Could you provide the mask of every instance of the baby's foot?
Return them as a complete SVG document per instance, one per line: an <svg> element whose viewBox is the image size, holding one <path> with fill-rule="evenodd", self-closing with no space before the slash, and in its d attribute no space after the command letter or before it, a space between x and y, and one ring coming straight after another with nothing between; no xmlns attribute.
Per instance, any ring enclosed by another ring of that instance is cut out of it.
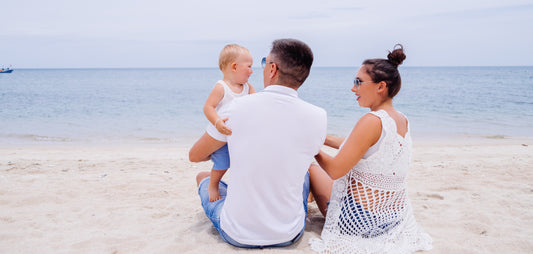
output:
<svg viewBox="0 0 533 254"><path fill-rule="evenodd" d="M219 189L217 184L217 186L211 186L211 184L208 188L209 200L211 202L217 201L217 200L221 199L221 197L219 193Z"/></svg>

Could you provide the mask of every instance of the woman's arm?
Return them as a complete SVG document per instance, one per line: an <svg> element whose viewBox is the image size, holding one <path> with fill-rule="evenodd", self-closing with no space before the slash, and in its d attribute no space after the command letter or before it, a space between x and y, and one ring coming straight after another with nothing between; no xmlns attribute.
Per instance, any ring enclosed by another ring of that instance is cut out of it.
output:
<svg viewBox="0 0 533 254"><path fill-rule="evenodd" d="M381 121L378 117L371 114L365 114L358 122L348 137L344 145L335 157L333 157L321 151L315 157L320 166L324 169L333 180L335 180L347 174L360 160L371 146L375 144L380 138L382 128L381 125Z"/></svg>

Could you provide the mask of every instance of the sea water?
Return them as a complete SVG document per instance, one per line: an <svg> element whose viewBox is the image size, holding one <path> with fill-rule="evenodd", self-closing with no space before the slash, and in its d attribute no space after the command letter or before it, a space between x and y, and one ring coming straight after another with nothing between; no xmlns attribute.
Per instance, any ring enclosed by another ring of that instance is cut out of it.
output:
<svg viewBox="0 0 533 254"><path fill-rule="evenodd" d="M0 140L5 144L52 142L103 142L120 143L127 142L190 143L203 134L207 121L203 113L203 106L216 81L222 78L221 72L216 68L181 69L17 69L10 74L0 74ZM455 136L533 136L533 67L399 67L402 78L402 89L394 99L394 106L409 118L412 137L425 137L445 138ZM325 109L328 114L328 134L346 136L359 118L370 110L358 106L354 93L350 91L357 68L347 67L315 67L304 84L298 91L300 98ZM257 68L250 78L250 82L258 92L263 89L262 69Z"/></svg>

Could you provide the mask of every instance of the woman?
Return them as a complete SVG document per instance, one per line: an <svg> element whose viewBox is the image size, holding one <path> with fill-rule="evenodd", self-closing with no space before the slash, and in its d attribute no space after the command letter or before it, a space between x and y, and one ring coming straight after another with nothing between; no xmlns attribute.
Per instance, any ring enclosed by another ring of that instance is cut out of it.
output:
<svg viewBox="0 0 533 254"><path fill-rule="evenodd" d="M339 149L337 156L332 157L322 151L315 157L319 165L311 165L310 170L311 189L319 208L326 220L320 239L313 239L311 243L314 250L327 253L406 253L431 249L432 238L417 225L407 196L406 181L407 173L411 158L411 140L407 117L393 108L393 97L399 92L401 85L401 78L397 68L406 57L402 46L398 44L388 55L388 59L373 59L365 60L356 75L352 89L360 106L370 108L371 112L361 118L346 139L328 136L324 145Z"/></svg>

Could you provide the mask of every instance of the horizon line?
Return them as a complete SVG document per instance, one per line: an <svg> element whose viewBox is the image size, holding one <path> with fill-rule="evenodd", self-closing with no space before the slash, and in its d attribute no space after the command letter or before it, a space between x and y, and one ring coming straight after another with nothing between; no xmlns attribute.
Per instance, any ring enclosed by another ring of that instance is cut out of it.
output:
<svg viewBox="0 0 533 254"><path fill-rule="evenodd" d="M78 69L217 69L219 68L214 66L212 67L25 67L19 68L13 67L9 68L12 70L47 69L73 69L71 70ZM400 66L400 68L406 67L421 68L442 68L463 67L467 67L465 68L472 67L533 67L533 65L433 65L435 66L429 65L418 66L416 65L406 65L404 66ZM313 66L310 68L355 68L359 66ZM260 66L256 67L255 66L251 68L260 69Z"/></svg>

